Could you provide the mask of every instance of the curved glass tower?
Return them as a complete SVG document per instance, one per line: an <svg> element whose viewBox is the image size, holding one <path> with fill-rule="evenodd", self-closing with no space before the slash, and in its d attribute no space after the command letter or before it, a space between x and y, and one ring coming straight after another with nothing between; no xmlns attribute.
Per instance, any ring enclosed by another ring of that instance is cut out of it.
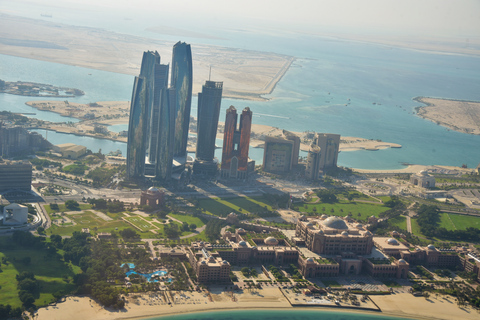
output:
<svg viewBox="0 0 480 320"><path fill-rule="evenodd" d="M146 110L146 93L145 78L141 77L135 77L132 95L130 111L127 148L127 169L126 167L127 178L132 179L137 179L143 177L145 165L145 156L146 152L145 147L145 139L147 115Z"/></svg>
<svg viewBox="0 0 480 320"><path fill-rule="evenodd" d="M190 45L183 42L178 42L173 46L171 80L170 86L175 90L174 93L175 99L171 99L175 106L175 126L174 149L174 157L179 161L185 163L186 159L186 152L190 114L191 107L192 87L193 74L192 67L192 57Z"/></svg>

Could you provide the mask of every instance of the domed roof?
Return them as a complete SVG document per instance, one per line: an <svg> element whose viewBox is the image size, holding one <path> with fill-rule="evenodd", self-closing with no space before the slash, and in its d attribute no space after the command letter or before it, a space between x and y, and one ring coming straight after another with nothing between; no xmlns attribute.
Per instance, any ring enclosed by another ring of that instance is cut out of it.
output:
<svg viewBox="0 0 480 320"><path fill-rule="evenodd" d="M321 219L324 220L328 218L328 215L324 214L322 216L321 214Z"/></svg>
<svg viewBox="0 0 480 320"><path fill-rule="evenodd" d="M390 245L399 245L398 241L396 239L390 238L387 240L387 243Z"/></svg>
<svg viewBox="0 0 480 320"><path fill-rule="evenodd" d="M320 229L320 231L319 229L317 233L320 234L324 234L324 231Z"/></svg>
<svg viewBox="0 0 480 320"><path fill-rule="evenodd" d="M314 226L312 222L309 222L309 224L308 222L306 226L309 228L313 228Z"/></svg>
<svg viewBox="0 0 480 320"><path fill-rule="evenodd" d="M349 228L348 227L345 222L345 221L337 217L333 216L330 217L323 221L323 225L330 228L337 229L345 230Z"/></svg>
<svg viewBox="0 0 480 320"><path fill-rule="evenodd" d="M239 246L246 247L247 245L248 244L244 241L240 241L239 244Z"/></svg>
<svg viewBox="0 0 480 320"><path fill-rule="evenodd" d="M238 231L236 232L244 232L246 231L242 228L240 228L236 230Z"/></svg>
<svg viewBox="0 0 480 320"><path fill-rule="evenodd" d="M209 262L215 262L215 258L212 256L209 257Z"/></svg>
<svg viewBox="0 0 480 320"><path fill-rule="evenodd" d="M174 253L175 253L175 250L173 249L169 252Z"/></svg>
<svg viewBox="0 0 480 320"><path fill-rule="evenodd" d="M207 262L203 260L202 262L201 260L201 264L205 265L206 263Z"/></svg>
<svg viewBox="0 0 480 320"><path fill-rule="evenodd" d="M432 244L431 244L427 246L428 250L435 250L435 246Z"/></svg>
<svg viewBox="0 0 480 320"><path fill-rule="evenodd" d="M348 232L346 231L344 231L340 234L343 236L349 236Z"/></svg>
<svg viewBox="0 0 480 320"><path fill-rule="evenodd" d="M309 258L308 257L307 262L314 262L314 259L313 258Z"/></svg>
<svg viewBox="0 0 480 320"><path fill-rule="evenodd" d="M400 234L396 231L394 231L393 230L392 235L398 235Z"/></svg>
<svg viewBox="0 0 480 320"><path fill-rule="evenodd" d="M276 245L278 244L278 240L276 238L272 237L267 237L264 241L265 244L268 245Z"/></svg>
<svg viewBox="0 0 480 320"><path fill-rule="evenodd" d="M417 174L425 176L428 175L428 171L424 170L422 170Z"/></svg>
<svg viewBox="0 0 480 320"><path fill-rule="evenodd" d="M368 229L365 233L366 236L371 236L372 234Z"/></svg>
<svg viewBox="0 0 480 320"><path fill-rule="evenodd" d="M406 264L407 262L403 259L399 259L399 264Z"/></svg>
<svg viewBox="0 0 480 320"><path fill-rule="evenodd" d="M357 224L356 227L358 229L360 229L364 226L361 224Z"/></svg>
<svg viewBox="0 0 480 320"><path fill-rule="evenodd" d="M222 264L228 264L228 261L224 260L223 259Z"/></svg>
<svg viewBox="0 0 480 320"><path fill-rule="evenodd" d="M157 188L152 186L152 187L149 188L148 191L153 193L157 193L161 191Z"/></svg>

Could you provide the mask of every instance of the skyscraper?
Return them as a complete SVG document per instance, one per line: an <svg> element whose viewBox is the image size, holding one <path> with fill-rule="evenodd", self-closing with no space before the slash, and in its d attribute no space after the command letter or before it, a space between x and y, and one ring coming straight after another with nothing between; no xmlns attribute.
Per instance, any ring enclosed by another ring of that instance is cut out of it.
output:
<svg viewBox="0 0 480 320"><path fill-rule="evenodd" d="M160 55L156 52L148 51L143 54L140 75L135 78L132 95L127 146L127 179L140 179L146 176L153 176L160 180L168 180L172 175L172 170L182 171L186 161L186 150L190 112L192 83L192 62L190 45L178 42L173 49L171 87L168 89L169 66L160 64ZM174 162L174 156L179 157Z"/></svg>
<svg viewBox="0 0 480 320"><path fill-rule="evenodd" d="M216 173L217 169L217 162L214 160L215 144L217 130L220 110L223 86L223 82L206 81L202 88L202 92L198 94L197 136L196 157L193 168L194 173L200 173L212 175Z"/></svg>
<svg viewBox="0 0 480 320"><path fill-rule="evenodd" d="M252 117L252 113L248 107L243 110L240 119L240 124L237 131L237 114L236 109L231 105L226 112L226 116L224 134L224 140L222 154L221 174L223 177L246 178L248 174L248 156Z"/></svg>
<svg viewBox="0 0 480 320"><path fill-rule="evenodd" d="M176 90L174 92L175 101L171 100L175 107L175 127L174 150L174 156L178 162L185 164L186 158L186 150L191 107L192 87L193 78L191 49L190 45L183 42L178 42L173 46L171 80L170 87Z"/></svg>
<svg viewBox="0 0 480 320"><path fill-rule="evenodd" d="M146 81L144 77L135 77L132 95L129 121L127 147L127 164L126 173L128 179L137 179L143 177L145 168L145 160L146 152L145 143L147 115L146 102L146 87L144 83Z"/></svg>

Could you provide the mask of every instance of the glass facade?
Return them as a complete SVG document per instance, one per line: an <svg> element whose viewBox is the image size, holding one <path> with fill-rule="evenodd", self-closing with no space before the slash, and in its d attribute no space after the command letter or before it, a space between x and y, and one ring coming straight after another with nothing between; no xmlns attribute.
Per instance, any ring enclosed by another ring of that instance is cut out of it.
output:
<svg viewBox="0 0 480 320"><path fill-rule="evenodd" d="M186 150L190 115L192 90L192 82L193 78L191 49L190 45L178 41L173 48L171 79L171 87L175 89L175 126L174 149L174 156L177 158L186 158Z"/></svg>
<svg viewBox="0 0 480 320"><path fill-rule="evenodd" d="M146 176L154 176L159 180L169 180L172 174L172 165L175 159L185 160L179 162L184 166L186 158L186 150L191 104L192 82L192 61L190 45L178 42L173 49L171 80L171 87L168 89L169 65L160 65L160 56L157 52L150 51L144 52L139 77L135 78L131 102L127 149L127 178L132 179L138 179Z"/></svg>
<svg viewBox="0 0 480 320"><path fill-rule="evenodd" d="M145 78L141 77L135 77L132 95L130 112L128 136L127 149L127 177L130 179L136 179L142 177L144 173L145 161L145 139L147 115L146 110L146 93Z"/></svg>
<svg viewBox="0 0 480 320"><path fill-rule="evenodd" d="M203 161L213 161L215 149L215 144L222 96L223 82L206 81L205 85L202 88L202 92L198 94L197 140L196 159Z"/></svg>
<svg viewBox="0 0 480 320"><path fill-rule="evenodd" d="M158 134L159 136L158 128L161 114L160 109L164 108L169 106L164 106L165 103L168 103L168 99L166 102L161 98L162 90L167 88L168 80L169 66L167 65L155 64L155 75L153 107L150 119L150 131L149 140L150 146L148 156L149 154L149 163L156 163L157 149L157 143L164 143L160 140L158 140Z"/></svg>
<svg viewBox="0 0 480 320"><path fill-rule="evenodd" d="M168 180L172 173L173 152L174 130L174 125L175 115L173 107L170 104L170 90L165 87L160 90L160 99L159 118L157 130L158 134L158 140L156 156L156 178L159 180Z"/></svg>

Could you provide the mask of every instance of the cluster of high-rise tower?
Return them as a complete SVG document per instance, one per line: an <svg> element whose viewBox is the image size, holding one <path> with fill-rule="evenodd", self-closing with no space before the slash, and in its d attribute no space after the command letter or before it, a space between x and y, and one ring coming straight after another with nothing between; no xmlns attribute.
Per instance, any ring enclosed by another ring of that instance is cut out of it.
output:
<svg viewBox="0 0 480 320"><path fill-rule="evenodd" d="M159 179L168 179L175 173L180 174L184 171L187 155L186 150L192 94L192 60L190 44L178 42L173 48L171 73L170 82L168 87L169 65L161 64L158 52L144 51L139 77L135 77L132 96L129 124L127 151L127 176L131 179L137 179L146 176L153 176Z"/></svg>
<svg viewBox="0 0 480 320"><path fill-rule="evenodd" d="M139 76L135 78L132 95L127 146L127 178L135 180L152 177L158 180L180 179L184 173L187 160L187 145L192 93L192 57L190 45L178 41L173 48L170 85L168 85L169 65L161 64L158 52L144 52ZM220 110L223 86L222 82L207 81L198 96L197 145L193 173L216 175L218 165L214 157L216 136ZM236 125L237 117L235 108L231 106L227 112L225 131L225 139L222 163L222 172L229 176L242 177L246 176L252 112L247 108L242 112L239 130Z"/></svg>

